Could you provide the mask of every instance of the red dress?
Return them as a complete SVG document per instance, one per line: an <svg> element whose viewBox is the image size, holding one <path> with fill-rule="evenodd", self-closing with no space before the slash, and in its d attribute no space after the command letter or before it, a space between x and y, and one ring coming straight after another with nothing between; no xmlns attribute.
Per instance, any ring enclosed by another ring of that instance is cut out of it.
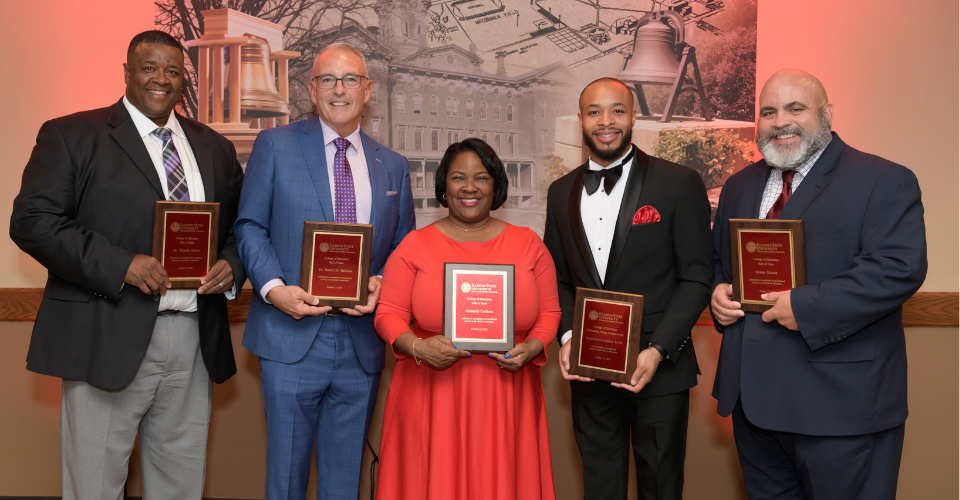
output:
<svg viewBox="0 0 960 500"><path fill-rule="evenodd" d="M377 492L377 500L515 500L555 499L543 390L540 379L540 367L546 362L546 351L515 374L498 368L496 361L483 354L461 359L444 371L437 370L395 351L398 359L391 380L385 407ZM508 225L501 234L487 242L455 242L432 225L410 233L394 251L386 265L375 326L380 336L390 345L413 323L412 332L424 339L442 332L443 262L515 264L515 341L519 343L532 336L541 340L546 347L556 336L560 315L554 263L541 240L531 229Z"/></svg>

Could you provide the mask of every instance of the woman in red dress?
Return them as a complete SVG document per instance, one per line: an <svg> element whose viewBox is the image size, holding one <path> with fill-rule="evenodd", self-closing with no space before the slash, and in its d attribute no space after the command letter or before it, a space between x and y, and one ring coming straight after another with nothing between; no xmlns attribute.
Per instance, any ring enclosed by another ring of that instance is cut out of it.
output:
<svg viewBox="0 0 960 500"><path fill-rule="evenodd" d="M378 500L515 500L555 499L545 406L539 367L546 363L545 345L555 338L560 318L554 262L536 233L491 217L490 212L505 203L508 180L502 163L488 144L474 137L449 146L436 173L437 200L449 209L449 216L407 235L386 263L375 328L397 356L385 407L377 496ZM505 354L474 355L453 345L442 333L443 262L515 265L515 347Z"/></svg>

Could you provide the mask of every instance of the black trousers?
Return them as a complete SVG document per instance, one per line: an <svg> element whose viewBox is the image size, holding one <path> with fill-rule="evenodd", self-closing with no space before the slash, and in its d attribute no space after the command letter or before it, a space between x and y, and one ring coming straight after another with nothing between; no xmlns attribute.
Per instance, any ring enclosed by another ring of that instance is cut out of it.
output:
<svg viewBox="0 0 960 500"><path fill-rule="evenodd" d="M772 499L785 500L876 500L895 499L905 428L903 424L888 430L870 434L847 436L812 436L760 429L748 421L738 401L732 416L734 434L748 495L751 500Z"/></svg>
<svg viewBox="0 0 960 500"><path fill-rule="evenodd" d="M598 380L589 392L573 387L571 401L575 437L582 457L584 486L584 498L588 500L614 500L627 498L629 466L629 451L632 444L636 467L637 499L656 500L680 499L682 495L685 452L689 405L689 391L649 398L638 398L623 389L618 389Z"/></svg>

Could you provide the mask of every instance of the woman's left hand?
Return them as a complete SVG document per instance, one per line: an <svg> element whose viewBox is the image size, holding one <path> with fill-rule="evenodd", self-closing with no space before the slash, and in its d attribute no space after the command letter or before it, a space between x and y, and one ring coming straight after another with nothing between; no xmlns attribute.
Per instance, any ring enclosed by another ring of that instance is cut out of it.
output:
<svg viewBox="0 0 960 500"><path fill-rule="evenodd" d="M517 344L516 346L505 354L493 353L487 355L495 360L500 368L504 369L511 372L517 372L526 364L540 355L544 349L544 345L539 339L533 338L528 338L525 342Z"/></svg>

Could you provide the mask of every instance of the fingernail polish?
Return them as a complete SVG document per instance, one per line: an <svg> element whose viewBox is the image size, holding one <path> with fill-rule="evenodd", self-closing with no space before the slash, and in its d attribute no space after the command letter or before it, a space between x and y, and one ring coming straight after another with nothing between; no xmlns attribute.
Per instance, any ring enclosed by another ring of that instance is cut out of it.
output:
<svg viewBox="0 0 960 500"><path fill-rule="evenodd" d="M455 345L451 346L455 349L457 349L457 346Z"/></svg>
<svg viewBox="0 0 960 500"><path fill-rule="evenodd" d="M468 357L467 355L468 359L470 357L472 357L472 353L468 353Z"/></svg>
<svg viewBox="0 0 960 500"><path fill-rule="evenodd" d="M488 353L488 357L492 358L493 357L492 353Z"/></svg>
<svg viewBox="0 0 960 500"><path fill-rule="evenodd" d="M504 356L505 359L509 359L511 357L510 353L506 353Z"/></svg>

